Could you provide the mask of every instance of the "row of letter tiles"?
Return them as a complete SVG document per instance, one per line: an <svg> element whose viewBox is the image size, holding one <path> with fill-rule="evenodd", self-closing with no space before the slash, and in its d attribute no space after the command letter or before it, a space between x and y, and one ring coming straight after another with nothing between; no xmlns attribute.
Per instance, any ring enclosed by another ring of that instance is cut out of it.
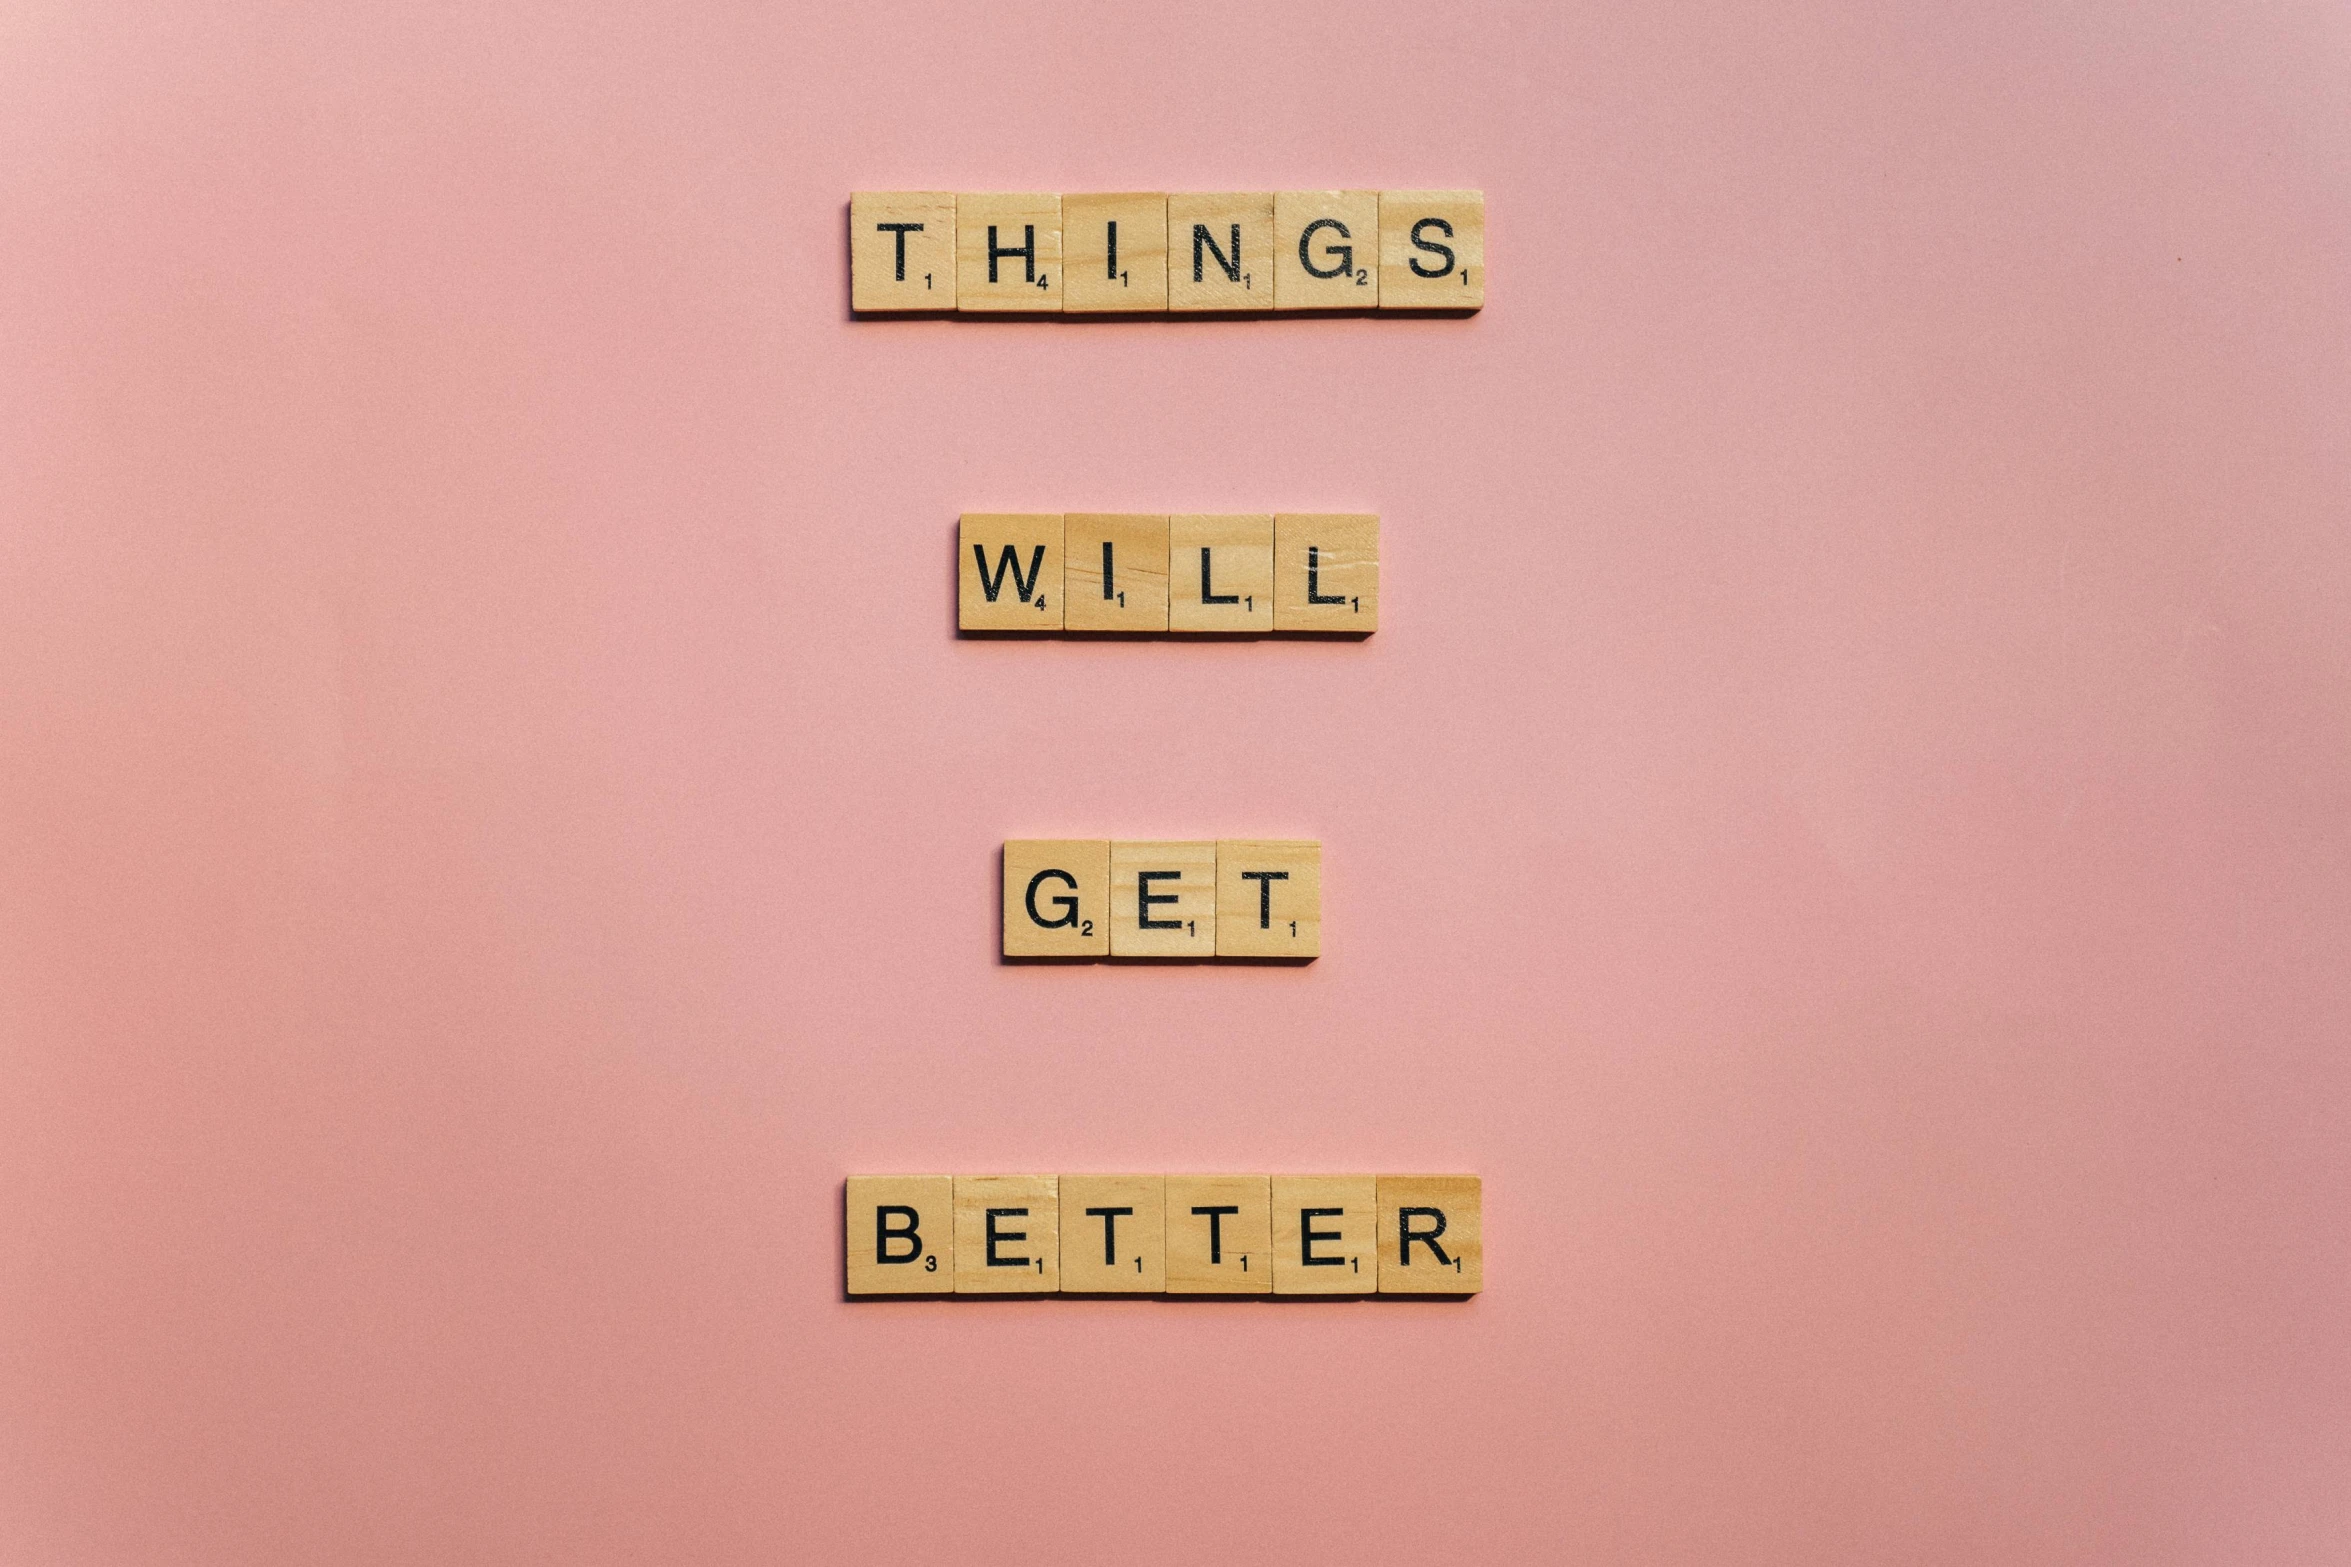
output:
<svg viewBox="0 0 2351 1567"><path fill-rule="evenodd" d="M959 524L958 624L962 631L1261 635L1275 632L1367 635L1377 630L1379 606L1379 518L1368 514L1044 514L964 513Z"/></svg>
<svg viewBox="0 0 2351 1567"><path fill-rule="evenodd" d="M1468 312L1482 308L1484 288L1484 193L1475 190L1327 191L1210 194L959 194L948 192L858 192L850 199L852 307L857 312L1185 313L1283 310Z"/></svg>
<svg viewBox="0 0 2351 1567"><path fill-rule="evenodd" d="M1475 1175L1092 1175L854 1176L846 1180L846 1273L848 1294L1419 1295L1468 1296L1482 1290L1482 1182Z"/></svg>
<svg viewBox="0 0 2351 1567"><path fill-rule="evenodd" d="M1088 840L1008 840L1002 849L1003 954L1015 958L1314 958L1320 955L1321 845L1313 840L1237 840L1174 842Z"/></svg>

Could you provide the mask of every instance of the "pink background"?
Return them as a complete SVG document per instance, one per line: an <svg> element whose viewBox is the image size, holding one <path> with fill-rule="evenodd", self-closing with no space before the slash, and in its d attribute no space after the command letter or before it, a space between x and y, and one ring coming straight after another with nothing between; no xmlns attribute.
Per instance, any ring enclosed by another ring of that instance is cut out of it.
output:
<svg viewBox="0 0 2351 1567"><path fill-rule="evenodd" d="M0 1547L9 1564L827 1562L2338 1563L2351 1554L2351 525L2351 37L2341 5L1345 6L147 5L18 0L0 15ZM1250 188L1479 183L1491 199L1491 307L1478 319L1083 325L846 321L842 206L851 188ZM1474 1169L1488 1178L1489 1293L1471 1304L843 1303L837 1184L851 1170ZM960 508L1379 510L1386 519L1385 630L1367 645L960 642L951 635L950 534ZM994 848L1006 835L1317 835L1328 844L1327 958L1311 968L1017 968L995 962Z"/></svg>

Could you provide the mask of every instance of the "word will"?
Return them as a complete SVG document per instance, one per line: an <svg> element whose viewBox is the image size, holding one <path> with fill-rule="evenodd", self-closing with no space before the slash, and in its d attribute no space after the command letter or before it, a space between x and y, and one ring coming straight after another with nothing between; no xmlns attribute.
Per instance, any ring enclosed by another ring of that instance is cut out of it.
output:
<svg viewBox="0 0 2351 1567"><path fill-rule="evenodd" d="M1045 514L965 513L958 534L958 625L965 631L1252 635L1296 633L1367 635L1377 630L1379 610L1379 518L1368 514Z"/></svg>

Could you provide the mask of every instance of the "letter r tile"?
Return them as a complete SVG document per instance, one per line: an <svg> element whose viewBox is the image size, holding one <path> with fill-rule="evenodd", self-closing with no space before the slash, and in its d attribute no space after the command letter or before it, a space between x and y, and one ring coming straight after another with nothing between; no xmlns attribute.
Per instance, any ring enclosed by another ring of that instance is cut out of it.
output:
<svg viewBox="0 0 2351 1567"><path fill-rule="evenodd" d="M950 192L855 192L850 203L852 309L859 312L919 311L944 312L956 310L956 196Z"/></svg>

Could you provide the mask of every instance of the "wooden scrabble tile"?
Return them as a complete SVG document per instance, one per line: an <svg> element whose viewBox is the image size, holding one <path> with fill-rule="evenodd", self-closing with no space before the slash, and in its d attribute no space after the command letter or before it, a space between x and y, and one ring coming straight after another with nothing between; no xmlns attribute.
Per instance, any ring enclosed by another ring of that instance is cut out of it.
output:
<svg viewBox="0 0 2351 1567"><path fill-rule="evenodd" d="M1379 1225L1379 1292L1383 1294L1470 1294L1482 1289L1481 1178L1467 1175L1382 1175L1378 1177Z"/></svg>
<svg viewBox="0 0 2351 1567"><path fill-rule="evenodd" d="M1276 631L1368 634L1377 630L1379 573L1379 518L1372 514L1278 514L1276 518L1275 623Z"/></svg>
<svg viewBox="0 0 2351 1567"><path fill-rule="evenodd" d="M1071 194L1062 196L1063 254L1062 306L1065 312L1161 312L1167 308L1167 203L1163 193Z"/></svg>
<svg viewBox="0 0 2351 1567"><path fill-rule="evenodd" d="M845 1183L846 1284L850 1295L951 1294L955 1288L951 1177L944 1176L850 1176Z"/></svg>
<svg viewBox="0 0 2351 1567"><path fill-rule="evenodd" d="M965 514L960 519L958 620L962 630L1060 631L1063 627L1063 517L1058 514Z"/></svg>
<svg viewBox="0 0 2351 1567"><path fill-rule="evenodd" d="M958 308L966 312L1059 312L1062 307L1062 217L1058 194L963 194L957 197Z"/></svg>
<svg viewBox="0 0 2351 1567"><path fill-rule="evenodd" d="M1274 517L1269 514L1239 515L1179 514L1170 517L1170 630L1180 633L1264 634L1274 629Z"/></svg>
<svg viewBox="0 0 2351 1567"><path fill-rule="evenodd" d="M1272 193L1223 193L1215 194L1171 194L1167 197L1168 309L1177 312L1272 310L1276 304Z"/></svg>
<svg viewBox="0 0 2351 1567"><path fill-rule="evenodd" d="M1214 842L1143 842L1114 840L1111 844L1111 952L1114 957L1210 958L1216 954L1216 846Z"/></svg>
<svg viewBox="0 0 2351 1567"><path fill-rule="evenodd" d="M851 304L855 311L954 311L957 307L957 198L952 192L856 192L850 202Z"/></svg>
<svg viewBox="0 0 2351 1567"><path fill-rule="evenodd" d="M1169 623L1169 518L1164 515L1068 514L1065 520L1065 629L1075 632L1167 632Z"/></svg>
<svg viewBox="0 0 2351 1567"><path fill-rule="evenodd" d="M1270 1178L1275 1293L1286 1295L1353 1295L1374 1293L1377 1285L1378 1178L1371 1176L1274 1176Z"/></svg>
<svg viewBox="0 0 2351 1567"><path fill-rule="evenodd" d="M1064 1292L1159 1293L1165 1289L1164 1178L1158 1175L1064 1175L1060 1177L1061 1288Z"/></svg>
<svg viewBox="0 0 2351 1567"><path fill-rule="evenodd" d="M953 1179L955 1290L958 1294L1056 1292L1060 1289L1058 1178L1049 1174L1024 1176L958 1176Z"/></svg>
<svg viewBox="0 0 2351 1567"><path fill-rule="evenodd" d="M1377 307L1379 290L1379 194L1375 191L1286 191L1275 194L1275 308L1280 309L1369 309Z"/></svg>
<svg viewBox="0 0 2351 1567"><path fill-rule="evenodd" d="M1009 840L1003 845L1002 912L1002 951L1007 957L1103 957L1109 954L1109 845L1107 840Z"/></svg>
<svg viewBox="0 0 2351 1567"><path fill-rule="evenodd" d="M1484 204L1482 191L1383 191L1380 195L1380 309L1475 310L1482 307L1485 282L1483 250Z"/></svg>
<svg viewBox="0 0 2351 1567"><path fill-rule="evenodd" d="M1176 1294L1271 1294L1273 1281L1269 1179L1262 1175L1170 1176L1165 1179L1167 1293Z"/></svg>
<svg viewBox="0 0 2351 1567"><path fill-rule="evenodd" d="M1309 841L1220 840L1216 847L1218 957L1268 957L1307 958L1319 957L1321 844Z"/></svg>

